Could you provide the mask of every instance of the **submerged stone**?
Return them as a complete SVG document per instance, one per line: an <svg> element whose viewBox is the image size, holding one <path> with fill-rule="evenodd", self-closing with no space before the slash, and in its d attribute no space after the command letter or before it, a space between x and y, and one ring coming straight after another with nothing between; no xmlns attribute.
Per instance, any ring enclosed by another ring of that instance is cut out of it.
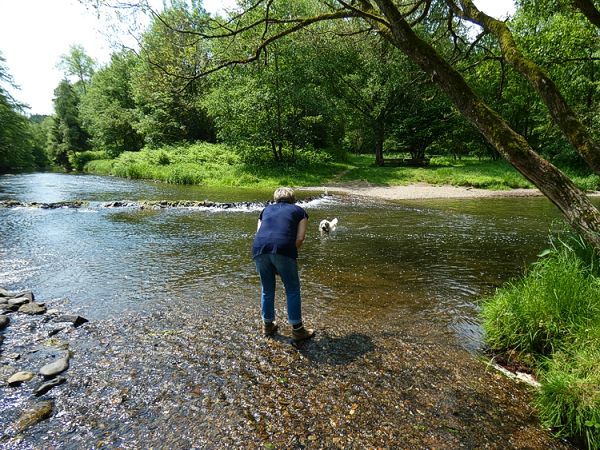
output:
<svg viewBox="0 0 600 450"><path fill-rule="evenodd" d="M11 376L17 372L17 369L9 365L3 365L1 366L0 367L0 382L5 383L3 382L8 382L8 380Z"/></svg>
<svg viewBox="0 0 600 450"><path fill-rule="evenodd" d="M39 304L35 302L32 302L21 305L18 311L25 314L34 315L43 314L46 312L46 308L43 304Z"/></svg>
<svg viewBox="0 0 600 450"><path fill-rule="evenodd" d="M9 324L10 320L8 316L4 315L0 315L0 330L4 328Z"/></svg>
<svg viewBox="0 0 600 450"><path fill-rule="evenodd" d="M12 375L7 381L7 383L11 386L15 386L27 381L31 380L35 375L31 372L27 371L21 371Z"/></svg>
<svg viewBox="0 0 600 450"><path fill-rule="evenodd" d="M87 319L81 316L77 315L60 315L53 320L56 322L66 322L70 323L75 327L77 327L89 321Z"/></svg>
<svg viewBox="0 0 600 450"><path fill-rule="evenodd" d="M21 415L15 424L15 428L17 432L21 432L34 425L48 418L52 414L54 403L50 401L46 401L38 404L27 410Z"/></svg>
<svg viewBox="0 0 600 450"><path fill-rule="evenodd" d="M63 384L66 380L66 378L62 377L58 377L48 381L44 382L37 386L33 391L34 395L36 396L40 396L44 394L56 386Z"/></svg>
<svg viewBox="0 0 600 450"><path fill-rule="evenodd" d="M66 356L62 357L51 363L47 364L40 369L39 373L44 376L48 378L52 377L59 374L68 369L69 365L69 358L67 354Z"/></svg>

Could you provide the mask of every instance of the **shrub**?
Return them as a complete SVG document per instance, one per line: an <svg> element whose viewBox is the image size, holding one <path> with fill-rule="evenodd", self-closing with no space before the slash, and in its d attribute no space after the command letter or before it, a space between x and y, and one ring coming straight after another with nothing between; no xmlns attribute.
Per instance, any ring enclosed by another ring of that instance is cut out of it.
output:
<svg viewBox="0 0 600 450"><path fill-rule="evenodd" d="M589 345L581 346L572 352L557 352L549 362L547 371L542 376L542 386L536 398L536 404L542 424L555 430L558 435L564 437L576 437L583 440L590 450L600 448L600 345L596 342Z"/></svg>
<svg viewBox="0 0 600 450"><path fill-rule="evenodd" d="M561 249L539 260L522 280L509 283L497 292L495 296L484 301L481 315L487 343L491 348L501 350L513 349L524 354L530 354L535 358L549 355L555 350L561 349L565 342L600 317L600 283L589 273L589 269L576 254L566 249Z"/></svg>
<svg viewBox="0 0 600 450"><path fill-rule="evenodd" d="M94 160L105 160L109 158L108 153L102 150L98 151L69 152L68 157L69 162L72 167L77 171L83 171L87 163Z"/></svg>

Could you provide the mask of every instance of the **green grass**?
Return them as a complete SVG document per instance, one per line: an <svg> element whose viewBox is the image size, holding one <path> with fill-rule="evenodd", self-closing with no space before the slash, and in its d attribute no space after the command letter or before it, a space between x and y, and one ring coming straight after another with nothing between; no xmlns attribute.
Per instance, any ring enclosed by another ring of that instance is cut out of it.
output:
<svg viewBox="0 0 600 450"><path fill-rule="evenodd" d="M438 157L432 158L428 167L378 167L374 165L372 157L362 155L349 157L353 168L341 177L340 181L366 180L372 183L384 185L404 185L418 183L441 184L489 189L505 190L515 188L533 188L531 184L511 166L503 160L494 161L488 160L481 160L474 158L465 158L461 160L455 160L445 157Z"/></svg>
<svg viewBox="0 0 600 450"><path fill-rule="evenodd" d="M582 440L591 449L600 446L600 279L598 275L598 259L579 239L568 237L554 240L553 248L532 267L523 278L512 282L497 291L494 296L483 301L481 314L487 345L496 352L511 354L513 359L532 366L538 375L542 385L536 399L536 403L542 423L554 429L558 435Z"/></svg>
<svg viewBox="0 0 600 450"><path fill-rule="evenodd" d="M284 185L297 186L310 186L358 181L366 181L375 185L405 185L417 183L460 186L499 190L518 188L533 188L531 184L504 160L493 161L470 158L455 160L445 157L432 157L429 167L376 167L373 155L348 155L344 162L335 162L328 152L312 150L296 150L296 163L273 163L269 148L234 148L221 144L197 143L153 150L145 149L139 152L125 152L115 159L109 160L95 159L85 164L85 170L93 173L131 178L150 179L179 184L192 184L212 186L230 186L268 188ZM572 173L573 179L578 186L586 190L596 190L600 182L599 176Z"/></svg>

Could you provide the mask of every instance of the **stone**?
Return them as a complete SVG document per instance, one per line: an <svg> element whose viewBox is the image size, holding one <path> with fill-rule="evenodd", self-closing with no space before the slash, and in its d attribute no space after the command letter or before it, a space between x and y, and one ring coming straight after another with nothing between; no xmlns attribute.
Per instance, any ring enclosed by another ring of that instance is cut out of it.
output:
<svg viewBox="0 0 600 450"><path fill-rule="evenodd" d="M58 328L54 328L48 331L48 337L51 337L57 334L67 328L65 327L56 327Z"/></svg>
<svg viewBox="0 0 600 450"><path fill-rule="evenodd" d="M78 315L60 315L53 320L56 322L66 322L71 323L74 327L78 327L84 323L88 322L88 320Z"/></svg>
<svg viewBox="0 0 600 450"><path fill-rule="evenodd" d="M8 304L8 298L3 296L0 296L0 304Z"/></svg>
<svg viewBox="0 0 600 450"><path fill-rule="evenodd" d="M36 424L48 418L52 413L54 407L54 403L50 401L42 402L23 412L23 413L16 422L14 426L16 431L19 433Z"/></svg>
<svg viewBox="0 0 600 450"><path fill-rule="evenodd" d="M31 301L29 298L25 297L18 297L14 298L10 298L8 301L8 305L11 306L20 306L30 302Z"/></svg>
<svg viewBox="0 0 600 450"><path fill-rule="evenodd" d="M0 315L0 330L4 328L9 324L10 320L8 316L4 315Z"/></svg>
<svg viewBox="0 0 600 450"><path fill-rule="evenodd" d="M0 382L2 383L7 382L10 377L18 371L17 369L9 365L4 364L0 366Z"/></svg>
<svg viewBox="0 0 600 450"><path fill-rule="evenodd" d="M44 394L53 388L65 382L66 378L62 377L58 377L48 381L44 382L39 385L35 388L34 388L33 392L35 396L40 396Z"/></svg>
<svg viewBox="0 0 600 450"><path fill-rule="evenodd" d="M9 297L11 296L10 292L3 288L0 288L0 297Z"/></svg>
<svg viewBox="0 0 600 450"><path fill-rule="evenodd" d="M7 314L13 311L13 306L10 305L9 306L7 302L6 304L0 304L0 314Z"/></svg>
<svg viewBox="0 0 600 450"><path fill-rule="evenodd" d="M42 304L40 304L35 302L32 302L21 305L18 311L22 313L31 315L44 314L46 311L46 307Z"/></svg>
<svg viewBox="0 0 600 450"><path fill-rule="evenodd" d="M18 298L22 297L27 298L30 302L35 300L35 297L32 291L28 290L24 290L26 291L15 292L17 293L13 293L10 295L14 298Z"/></svg>
<svg viewBox="0 0 600 450"><path fill-rule="evenodd" d="M68 354L56 360L51 363L45 365L40 369L39 373L45 377L49 378L59 374L68 369L69 365L69 358Z"/></svg>
<svg viewBox="0 0 600 450"><path fill-rule="evenodd" d="M24 371L19 371L11 376L7 381L7 383L11 386L15 386L19 385L24 382L26 382L30 380L35 376L32 372Z"/></svg>

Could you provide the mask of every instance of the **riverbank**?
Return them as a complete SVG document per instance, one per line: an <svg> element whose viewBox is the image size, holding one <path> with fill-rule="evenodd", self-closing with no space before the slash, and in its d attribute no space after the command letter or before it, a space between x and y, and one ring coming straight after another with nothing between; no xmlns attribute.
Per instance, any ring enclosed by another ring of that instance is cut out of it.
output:
<svg viewBox="0 0 600 450"><path fill-rule="evenodd" d="M433 185L425 183L418 183L409 185L381 186L372 185L367 182L357 182L353 183L340 183L321 186L301 187L297 190L315 191L332 194L334 193L387 200L447 199L474 198L538 197L544 195L537 189L518 188L507 190L495 190L447 185ZM597 192L589 195L598 195Z"/></svg>

